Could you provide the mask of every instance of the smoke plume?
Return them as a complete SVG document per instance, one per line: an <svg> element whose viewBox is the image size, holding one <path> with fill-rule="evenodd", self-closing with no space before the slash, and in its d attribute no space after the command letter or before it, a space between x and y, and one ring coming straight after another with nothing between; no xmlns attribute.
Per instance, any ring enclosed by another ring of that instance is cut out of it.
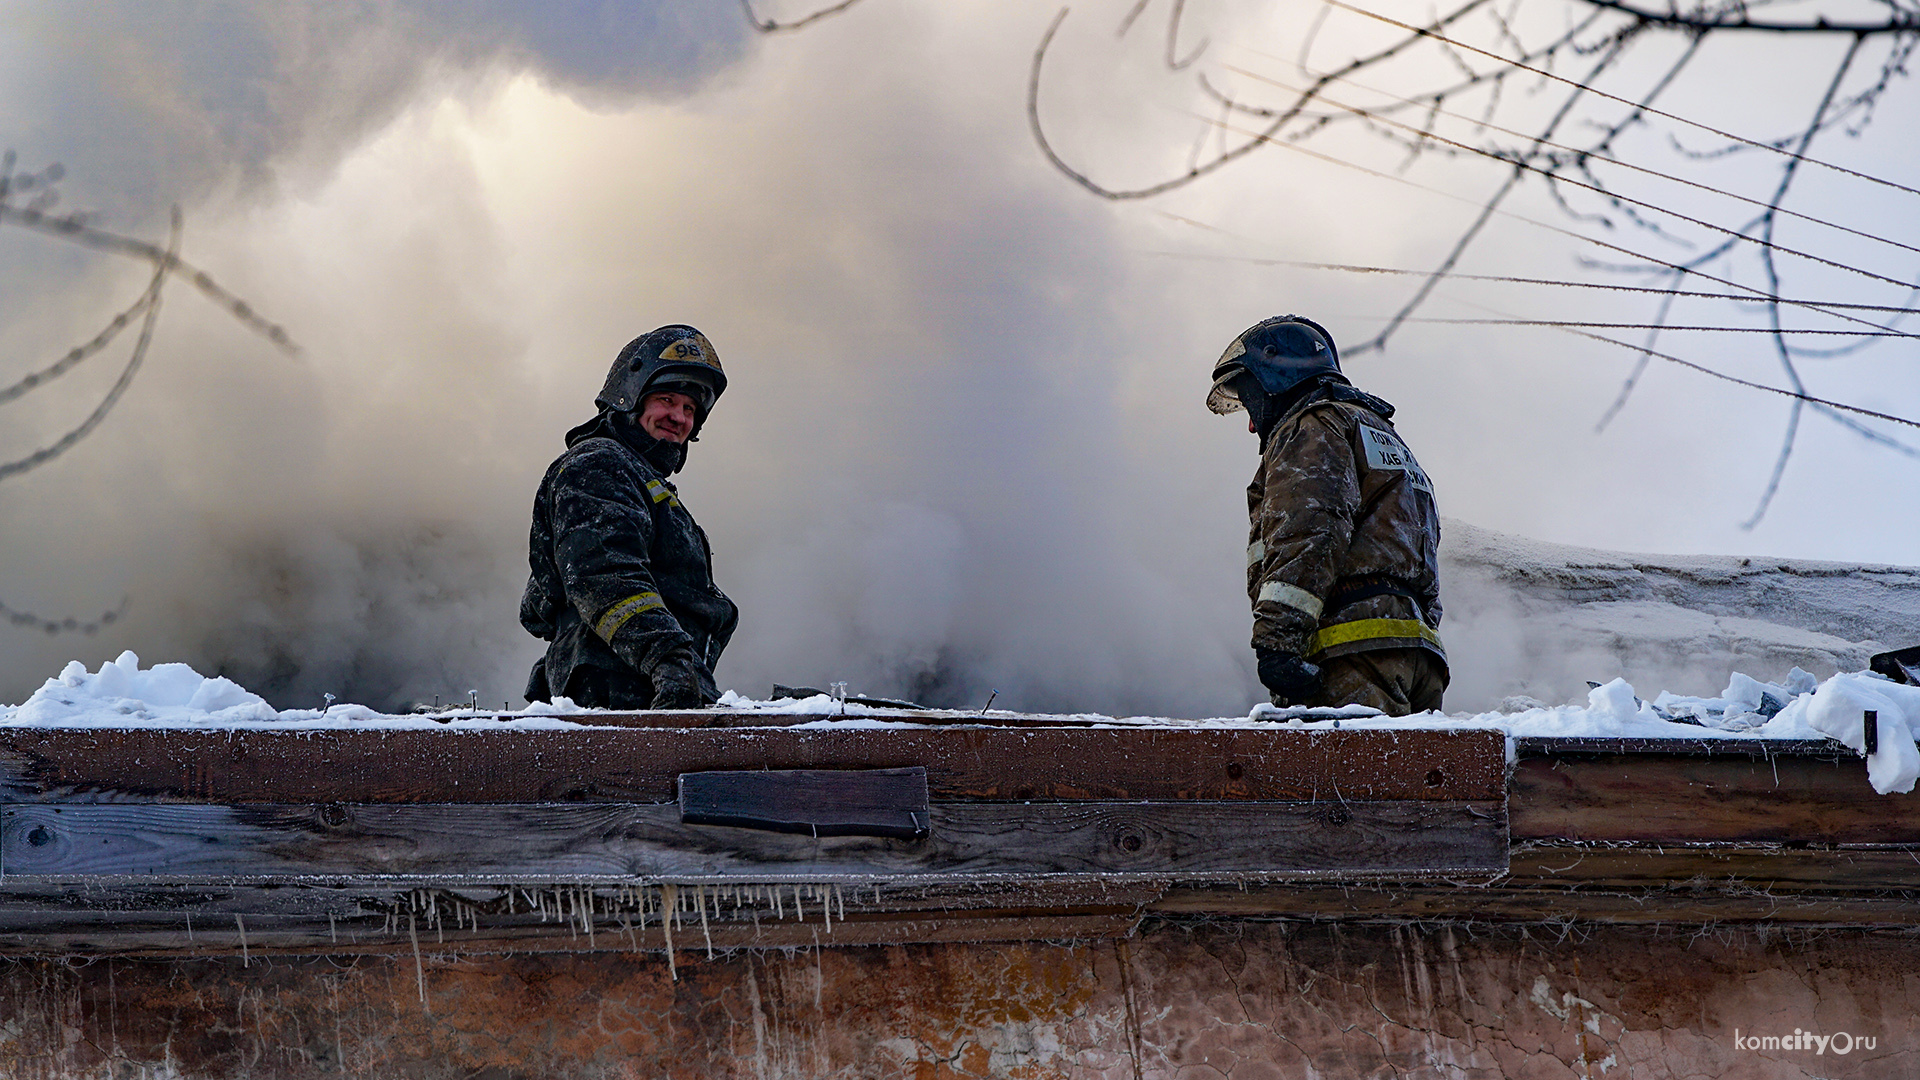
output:
<svg viewBox="0 0 1920 1080"><path fill-rule="evenodd" d="M1311 312L1342 334L1368 326L1346 315L1388 310L1383 283L1159 256L1214 244L1189 222L1221 221L1314 253L1412 249L1423 212L1317 173L1247 174L1152 206L1104 204L1069 185L1036 154L1025 124L1026 61L1050 11L869 3L797 34L758 38L728 4L314 2L168 11L128 3L37 9L0 41L0 136L31 167L63 161L65 205L99 209L101 225L157 238L170 203L185 208L187 257L290 331L303 353L289 360L183 287L170 289L148 366L100 431L59 461L0 486L0 603L50 617L127 610L99 634L48 636L0 626L0 700L19 701L70 657L96 664L125 648L230 676L282 706L317 706L325 694L392 710L449 698L516 703L538 644L516 624L532 491L627 339L669 321L700 326L724 359L732 381L680 478L682 498L712 536L718 580L744 611L719 682L759 697L774 683L824 685L951 705L1155 714L1231 715L1256 701L1242 565L1253 438L1202 408L1210 362L1241 328L1284 309ZM1714 396L1624 419L1603 442L1558 434L1561 419L1610 394L1619 366L1541 370L1536 351L1441 331L1354 369L1355 382L1392 400L1449 513L1516 531L1681 544L1724 532L1635 533L1627 517L1589 509L1650 484L1711 502L1724 458L1675 471L1672 439ZM0 359L24 371L84 339L144 287L146 267L0 229ZM0 460L21 456L77 424L116 373L108 355L0 413ZM1076 108L1075 79L1159 70L1154 43L1114 50L1105 30L1061 38L1059 109ZM1454 708L1566 688L1475 657L1476 636L1448 637L1469 673ZM1127 161L1127 133L1095 125L1062 136L1071 151ZM1728 430L1715 454L1762 456L1773 434ZM1544 433L1551 454L1515 452ZM1808 511L1785 494L1777 520Z"/></svg>

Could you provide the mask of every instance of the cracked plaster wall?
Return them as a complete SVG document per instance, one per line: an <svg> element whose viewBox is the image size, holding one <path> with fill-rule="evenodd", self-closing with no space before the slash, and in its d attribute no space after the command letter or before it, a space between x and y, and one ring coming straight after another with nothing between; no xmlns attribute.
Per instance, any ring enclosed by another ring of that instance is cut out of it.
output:
<svg viewBox="0 0 1920 1080"><path fill-rule="evenodd" d="M18 1078L292 1078L352 1076L430 1080L531 1080L535 1078L1074 1078L1078 1080L1345 1078L1884 1078L1920 1076L1920 938L1882 933L1596 928L1567 933L1539 928L1241 923L1161 927L1122 943L926 945L680 956L676 983L661 957L607 953L425 959L417 973L412 957L163 961L0 961L0 1075ZM1788 1035L1795 1031L1873 1037L1874 1050L1749 1050L1735 1046L1739 1036Z"/></svg>

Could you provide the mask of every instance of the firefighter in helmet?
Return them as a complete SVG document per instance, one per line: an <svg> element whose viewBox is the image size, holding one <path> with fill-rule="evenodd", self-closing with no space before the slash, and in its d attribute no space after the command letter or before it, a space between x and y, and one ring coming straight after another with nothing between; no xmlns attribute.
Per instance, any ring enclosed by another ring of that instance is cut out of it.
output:
<svg viewBox="0 0 1920 1080"><path fill-rule="evenodd" d="M566 433L566 451L548 468L535 497L530 542L531 575L521 605L521 622L529 632L551 644L530 675L526 696L530 701L565 696L583 706L620 709L688 709L709 706L718 696L712 669L737 625L738 609L714 583L708 540L670 482L727 382L718 357L707 337L688 325L667 325L636 338L621 350L596 401L598 415Z"/></svg>
<svg viewBox="0 0 1920 1080"><path fill-rule="evenodd" d="M1263 320L1236 338L1215 366L1208 407L1223 415L1245 408L1260 442L1261 463L1248 492L1251 521L1246 576L1255 619L1252 639L1260 679L1276 705L1368 705L1392 715L1439 709L1448 680L1447 662L1437 631L1441 618L1437 569L1440 526L1431 482L1390 422L1394 406L1352 386L1341 372L1332 335L1308 318L1287 315Z"/></svg>

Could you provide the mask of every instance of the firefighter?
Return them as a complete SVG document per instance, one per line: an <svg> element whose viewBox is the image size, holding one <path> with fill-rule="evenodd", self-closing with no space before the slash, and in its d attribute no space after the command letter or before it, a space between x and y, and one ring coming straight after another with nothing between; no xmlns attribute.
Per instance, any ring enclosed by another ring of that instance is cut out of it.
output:
<svg viewBox="0 0 1920 1080"><path fill-rule="evenodd" d="M708 338L688 325L667 325L637 338L621 350L596 401L598 415L566 433L566 450L547 470L535 498L530 539L531 576L521 604L521 622L529 632L551 644L532 670L525 697L532 701L564 695L582 706L618 709L693 709L712 704L718 696L712 669L737 625L738 609L714 583L708 541L668 479L678 471L727 380Z"/></svg>
<svg viewBox="0 0 1920 1080"><path fill-rule="evenodd" d="M1254 616L1253 643L1259 676L1276 706L1365 704L1395 716L1440 708L1449 670L1437 630L1441 619L1437 569L1440 526L1431 483L1390 422L1393 406L1352 386L1340 371L1336 346L1326 329L1306 318L1287 314L1260 322L1235 339L1215 366L1208 407L1220 415L1246 408L1250 430L1260 438L1261 462L1248 492L1251 523L1246 575Z"/></svg>

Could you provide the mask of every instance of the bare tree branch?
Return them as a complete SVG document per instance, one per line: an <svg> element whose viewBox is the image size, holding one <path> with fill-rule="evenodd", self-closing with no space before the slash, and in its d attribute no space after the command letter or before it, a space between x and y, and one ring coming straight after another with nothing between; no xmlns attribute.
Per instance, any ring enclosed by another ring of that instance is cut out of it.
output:
<svg viewBox="0 0 1920 1080"><path fill-rule="evenodd" d="M764 20L758 17L753 8L751 0L741 0L743 10L750 24L762 33L773 33L797 30L829 17L843 12L855 5L860 0L843 0L812 12L800 19L784 23L780 23L770 19Z"/></svg>

